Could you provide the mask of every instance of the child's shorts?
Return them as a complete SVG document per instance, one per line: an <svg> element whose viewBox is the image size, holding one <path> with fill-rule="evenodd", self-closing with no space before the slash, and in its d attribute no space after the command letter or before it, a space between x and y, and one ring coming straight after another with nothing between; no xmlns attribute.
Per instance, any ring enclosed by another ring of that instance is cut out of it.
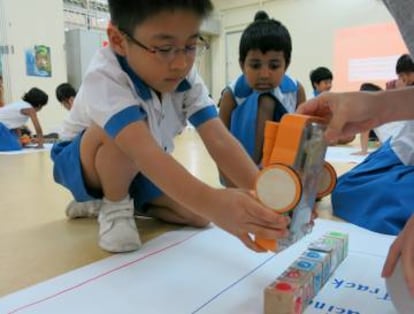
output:
<svg viewBox="0 0 414 314"><path fill-rule="evenodd" d="M22 146L20 143L18 136L14 132L10 130L2 123L0 123L0 151L11 151L22 150Z"/></svg>
<svg viewBox="0 0 414 314"><path fill-rule="evenodd" d="M51 152L51 157L54 163L53 174L55 182L59 183L68 189L72 194L75 200L79 202L83 202L95 199L103 198L103 194L102 190L91 189L85 185L80 157L80 145L83 132L70 141L59 142L53 145ZM129 190L130 195L134 200L134 206L137 214L145 214L146 204L163 195L163 192L148 179L141 174L137 174L132 183Z"/></svg>
<svg viewBox="0 0 414 314"><path fill-rule="evenodd" d="M397 235L403 228L408 220L414 213L414 195L413 191L414 183L414 166L408 166L403 164L391 147L389 139L361 163L348 172L339 177L337 184L331 196L333 211L335 215L347 221L372 231L386 234Z"/></svg>

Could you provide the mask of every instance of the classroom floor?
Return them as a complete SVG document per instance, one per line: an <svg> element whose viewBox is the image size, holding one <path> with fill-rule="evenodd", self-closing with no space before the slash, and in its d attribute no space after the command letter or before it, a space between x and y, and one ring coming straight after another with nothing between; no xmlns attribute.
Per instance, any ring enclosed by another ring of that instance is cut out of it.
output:
<svg viewBox="0 0 414 314"><path fill-rule="evenodd" d="M100 249L97 244L97 234L98 230L96 219L86 219L68 220L64 213L65 207L72 198L66 190L54 183L52 173L52 164L48 152L38 152L29 154L13 155L0 155L0 297L109 256L110 254ZM214 186L219 186L216 167L207 153L195 131L189 128L184 131L176 140L176 147L174 155L189 171L204 181ZM136 219L142 241L145 242L164 232L180 227L150 219ZM332 219L329 198L324 198L319 205L318 214L324 218ZM333 164L339 175L352 166L348 164Z"/></svg>

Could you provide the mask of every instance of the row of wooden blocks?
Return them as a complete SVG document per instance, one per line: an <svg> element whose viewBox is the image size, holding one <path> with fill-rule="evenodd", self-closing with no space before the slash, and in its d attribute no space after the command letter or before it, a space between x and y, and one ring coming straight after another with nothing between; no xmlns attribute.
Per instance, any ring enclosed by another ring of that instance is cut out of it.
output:
<svg viewBox="0 0 414 314"><path fill-rule="evenodd" d="M321 289L341 262L344 260L348 253L348 235L340 232L329 232L319 239L309 245L307 250L296 260L275 280L264 289L264 314L301 314L306 308L309 303Z"/></svg>

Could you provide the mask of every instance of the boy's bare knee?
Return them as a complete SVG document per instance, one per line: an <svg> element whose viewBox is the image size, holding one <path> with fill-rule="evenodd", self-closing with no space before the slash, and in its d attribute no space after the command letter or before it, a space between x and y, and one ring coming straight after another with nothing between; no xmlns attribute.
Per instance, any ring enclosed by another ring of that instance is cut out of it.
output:
<svg viewBox="0 0 414 314"><path fill-rule="evenodd" d="M190 226L198 228L204 228L211 222L200 215L194 213L177 203L167 196L163 195L155 200L153 200L148 208L148 214L153 217L155 217L168 222L181 224Z"/></svg>

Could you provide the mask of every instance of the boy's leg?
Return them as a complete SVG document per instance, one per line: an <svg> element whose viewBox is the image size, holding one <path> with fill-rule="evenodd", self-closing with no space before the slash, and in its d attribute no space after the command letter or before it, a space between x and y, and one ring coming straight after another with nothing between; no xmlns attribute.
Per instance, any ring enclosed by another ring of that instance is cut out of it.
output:
<svg viewBox="0 0 414 314"><path fill-rule="evenodd" d="M134 199L135 215L151 216L150 217L158 218L167 222L192 226L195 227L204 227L209 224L209 221L201 216L193 213L189 210L166 195L151 181L140 173L133 180L129 189L129 193Z"/></svg>
<svg viewBox="0 0 414 314"><path fill-rule="evenodd" d="M187 225L198 228L204 228L209 224L209 220L203 217L193 213L187 209L167 196L164 195L150 202L146 207L148 215L162 220L167 222L179 224Z"/></svg>
<svg viewBox="0 0 414 314"><path fill-rule="evenodd" d="M112 139L99 126L93 125L85 131L82 139L80 149L80 153L84 179L87 186L92 189L102 189L104 196L102 205L99 214L99 245L104 249L111 252L123 252L135 250L139 248L141 244L134 218L134 212L133 203L129 196L128 191L130 183L137 173L136 167L132 161L125 156Z"/></svg>

